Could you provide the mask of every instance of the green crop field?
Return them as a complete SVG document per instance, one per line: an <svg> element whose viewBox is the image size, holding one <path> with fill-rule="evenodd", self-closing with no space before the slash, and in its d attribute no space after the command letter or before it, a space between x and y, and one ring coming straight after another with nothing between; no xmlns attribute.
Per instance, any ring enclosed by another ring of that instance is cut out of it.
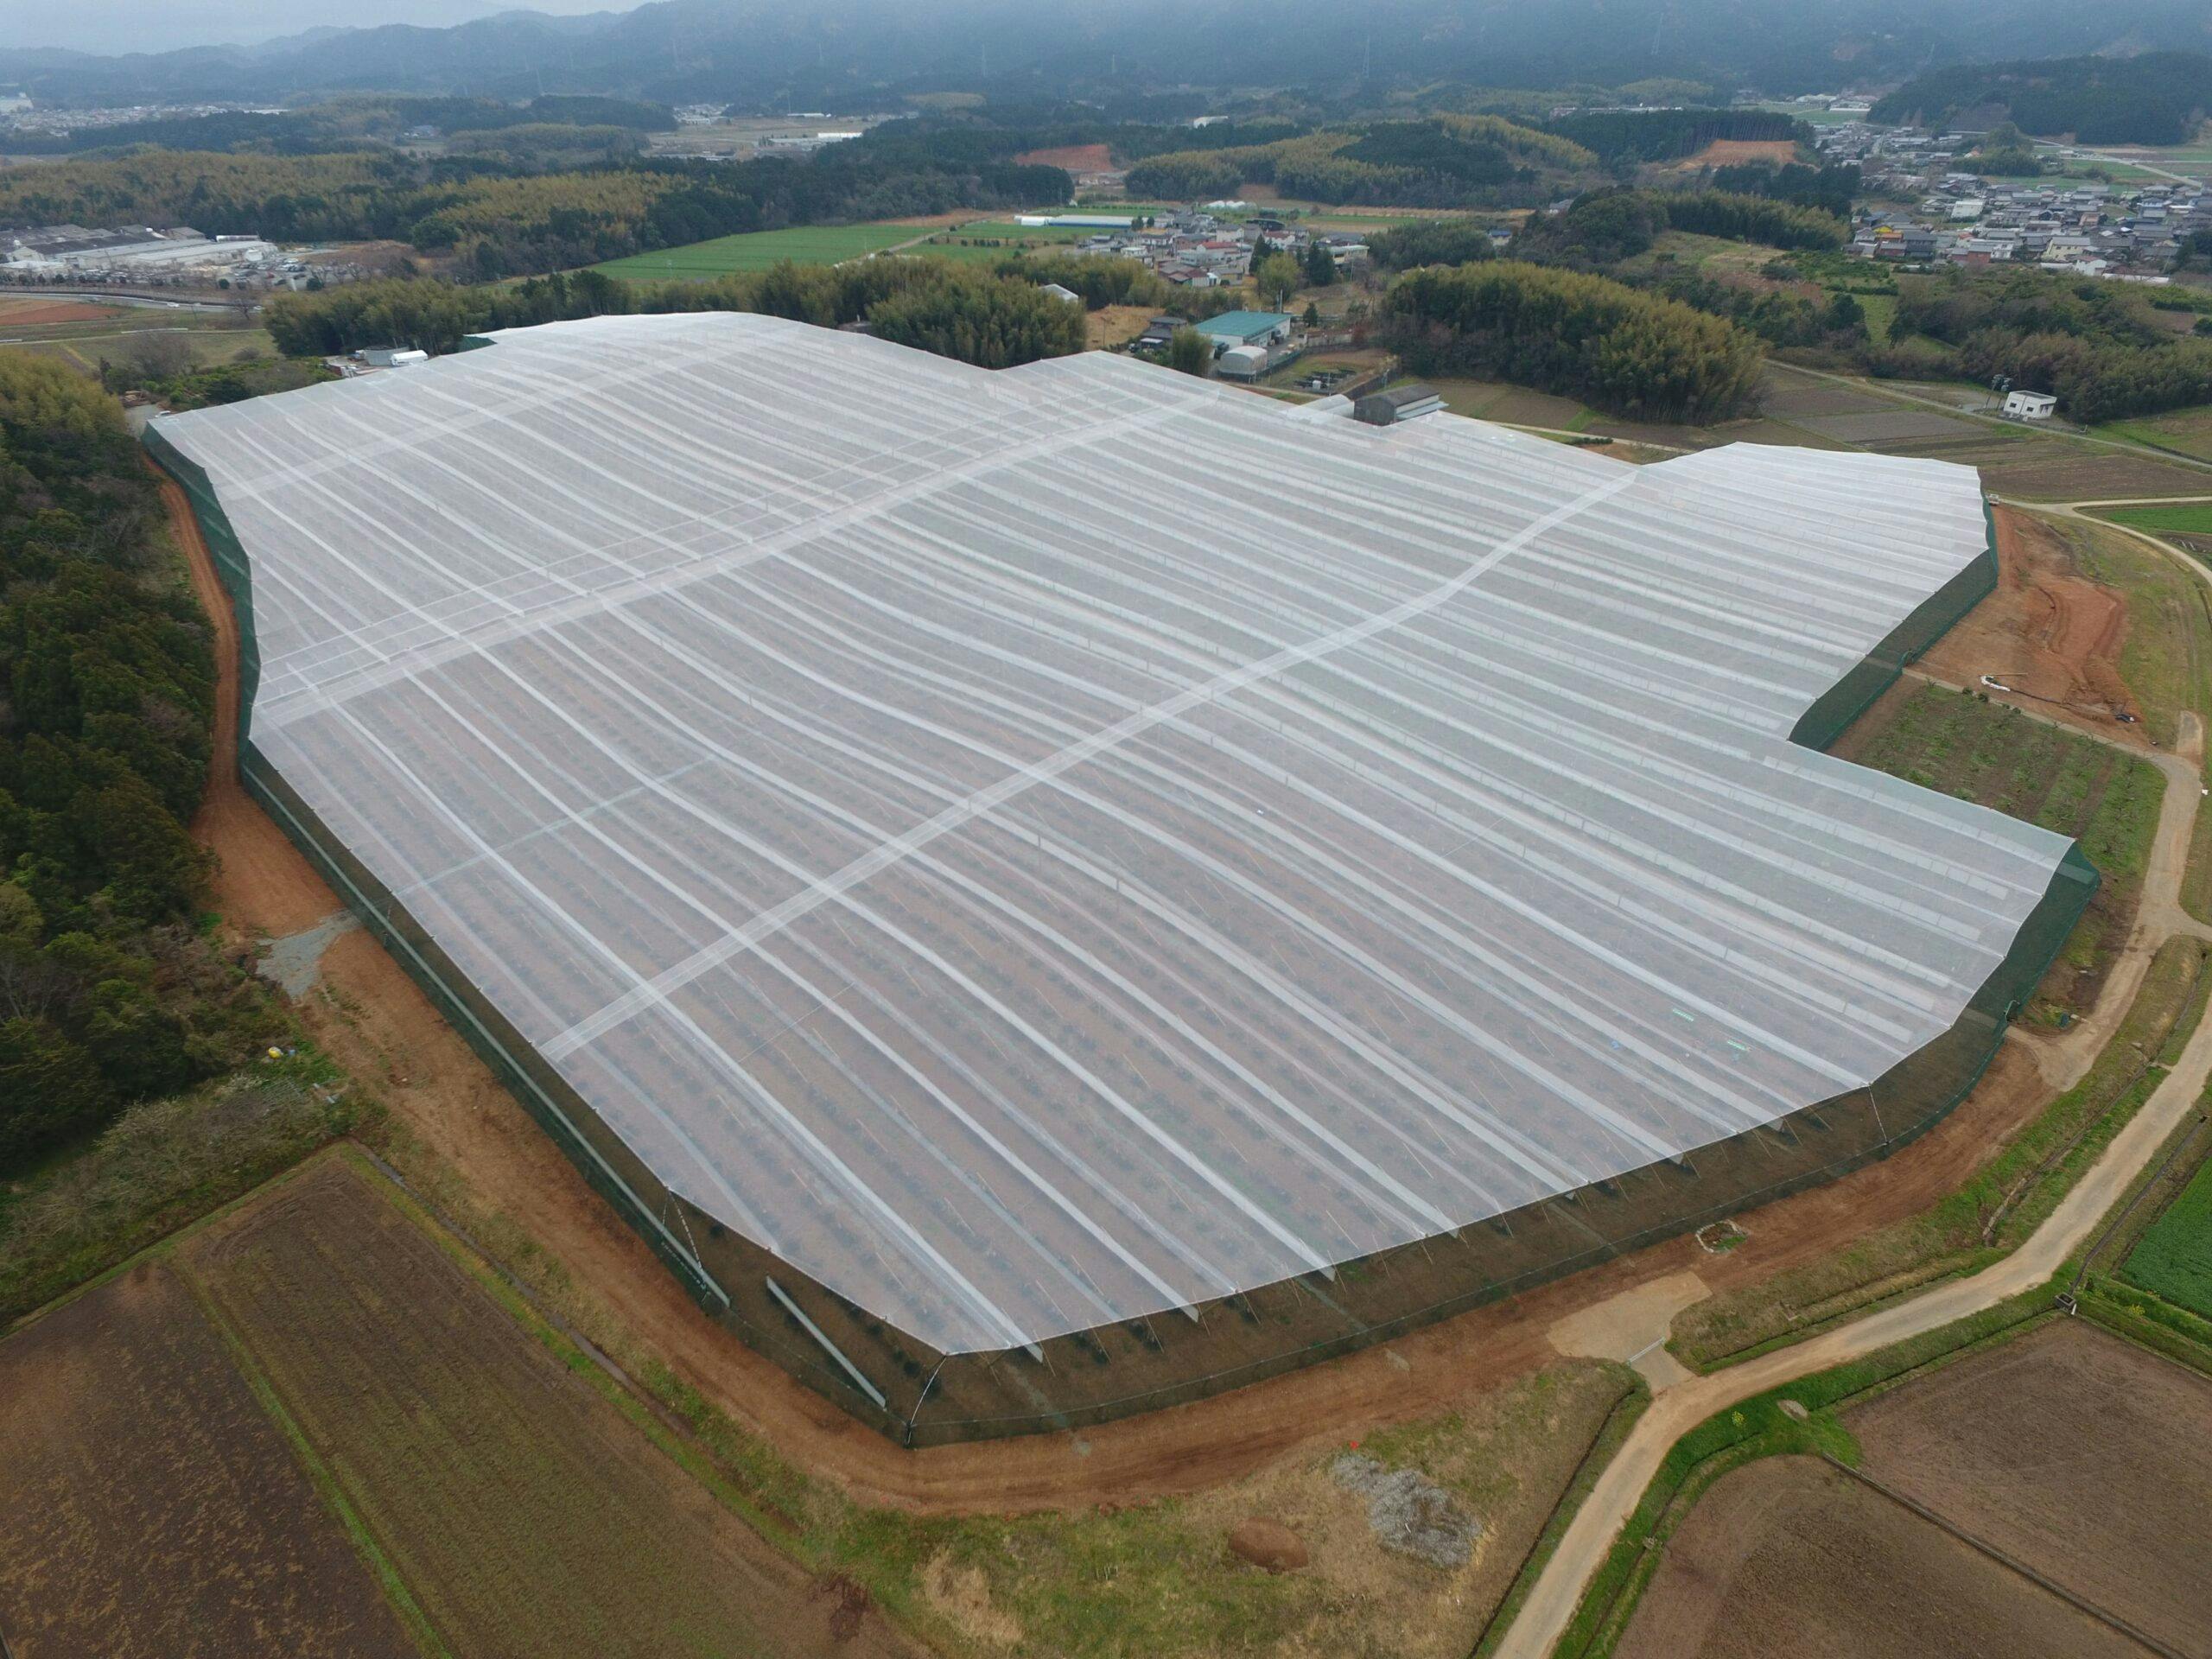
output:
<svg viewBox="0 0 2212 1659"><path fill-rule="evenodd" d="M2132 1284L2208 1319L2212 1319L2212 1164L2207 1164L2151 1227L2124 1262L2121 1276Z"/></svg>
<svg viewBox="0 0 2212 1659"><path fill-rule="evenodd" d="M637 281L710 278L732 272L761 270L786 260L799 264L838 264L926 235L924 227L897 224L863 224L846 226L819 226L734 235L609 262L594 268L607 276Z"/></svg>
<svg viewBox="0 0 2212 1659"><path fill-rule="evenodd" d="M2082 849L2110 883L2139 880L2164 792L2163 779L2152 765L2087 737L2026 716L2003 705L1925 684L1912 690L1893 718L1874 732L1854 728L1838 749L1854 760L2082 840Z"/></svg>
<svg viewBox="0 0 2212 1659"><path fill-rule="evenodd" d="M1877 703L1833 748L1837 755L2080 839L2082 851L2099 868L2103 882L2037 994L2041 1014L2087 1012L2126 935L2153 837L2164 792L2163 775L2151 763L2094 740L2031 718L2010 707L1909 680Z"/></svg>
<svg viewBox="0 0 2212 1659"><path fill-rule="evenodd" d="M2110 510L2104 515L2119 524L2151 531L2182 534L2212 535L2212 501Z"/></svg>

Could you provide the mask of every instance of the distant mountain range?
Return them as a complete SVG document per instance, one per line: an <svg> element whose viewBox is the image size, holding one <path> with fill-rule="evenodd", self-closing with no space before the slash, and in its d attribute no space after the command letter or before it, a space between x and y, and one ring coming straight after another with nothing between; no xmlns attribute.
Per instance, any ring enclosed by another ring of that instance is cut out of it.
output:
<svg viewBox="0 0 2212 1659"><path fill-rule="evenodd" d="M86 102L283 100L357 91L467 92L517 99L547 92L609 93L677 104L698 101L854 111L916 92L966 89L1001 99L1080 96L1117 88L1349 86L1363 80L1407 86L1452 79L1491 86L1622 86L1654 77L1783 92L1896 82L1946 64L2212 47L2212 8L2197 0L1226 0L1212 4L1144 0L1122 9L1070 0L836 0L769 5L756 0L663 0L632 10L560 17L520 10L447 28L320 29L254 46L107 56L58 50L0 50L0 82L47 99Z"/></svg>

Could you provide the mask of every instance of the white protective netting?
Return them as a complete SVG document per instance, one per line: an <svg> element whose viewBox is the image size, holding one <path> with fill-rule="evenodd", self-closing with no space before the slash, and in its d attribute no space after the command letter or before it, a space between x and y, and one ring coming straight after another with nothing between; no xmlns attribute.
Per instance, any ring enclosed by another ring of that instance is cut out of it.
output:
<svg viewBox="0 0 2212 1659"><path fill-rule="evenodd" d="M1936 462L1739 445L1644 468L1447 416L1381 430L1096 353L994 374L859 337L748 315L690 315L553 324L419 367L165 419L159 430L207 474L249 556L262 670L251 738L269 764L669 1187L858 1305L947 1353L1000 1349L1268 1283L1446 1230L1717 1141L1867 1083L1950 1027L2045 892L2063 838L1789 743L1804 709L1986 545L1975 475Z"/></svg>

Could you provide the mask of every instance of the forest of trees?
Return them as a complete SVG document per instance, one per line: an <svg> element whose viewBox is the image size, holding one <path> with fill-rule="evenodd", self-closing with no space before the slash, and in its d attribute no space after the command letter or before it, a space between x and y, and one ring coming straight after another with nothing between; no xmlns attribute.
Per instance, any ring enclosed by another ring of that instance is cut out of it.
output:
<svg viewBox="0 0 2212 1659"><path fill-rule="evenodd" d="M0 353L0 562L6 572L0 630L8 701L0 725L0 1175L99 1124L133 1100L169 1093L238 1065L251 1049L266 1014L258 983L222 959L194 925L204 898L206 857L185 829L206 784L214 672L206 620L168 563L158 496L114 399L55 359Z"/></svg>
<svg viewBox="0 0 2212 1659"><path fill-rule="evenodd" d="M1564 181L1593 175L1597 158L1568 140L1494 116L1442 114L1418 121L1386 121L1302 133L1255 144L1230 147L1211 144L1153 156L1130 168L1127 188L1135 198L1187 200L1235 195L1247 184L1271 185L1286 196L1326 202L1440 207L1528 205L1557 191Z"/></svg>
<svg viewBox="0 0 2212 1659"><path fill-rule="evenodd" d="M1774 198L1821 210L1847 220L1860 186L1860 170L1854 163L1809 165L1793 162L1777 168L1770 162L1754 162L1713 168L1706 182L1715 191Z"/></svg>
<svg viewBox="0 0 2212 1659"><path fill-rule="evenodd" d="M893 164L856 145L808 160L766 158L733 166L644 159L550 173L485 154L423 162L389 149L301 156L146 150L116 158L65 160L0 174L0 220L16 223L187 224L211 234L252 232L289 242L395 239L449 258L460 274L484 280L563 269L727 234L810 224L1065 200L1071 184L1064 170L1001 162L975 168L925 159Z"/></svg>
<svg viewBox="0 0 2212 1659"><path fill-rule="evenodd" d="M1491 260L1455 268L1429 267L1411 271L1394 281L1383 306L1386 338L1414 371L1501 378L1580 399L1601 410L1632 418L1713 423L1738 414L1755 395L1762 353L1758 340L1726 321L1601 276L1512 260Z"/></svg>
<svg viewBox="0 0 2212 1659"><path fill-rule="evenodd" d="M1058 283L1080 296L1086 309L1096 310L1109 305L1139 305L1160 310L1215 304L1224 309L1236 303L1232 291L1216 289L1192 291L1180 289L1138 261L1116 257L1051 251L1029 252L1018 250L990 266L996 274L1038 284Z"/></svg>
<svg viewBox="0 0 2212 1659"><path fill-rule="evenodd" d="M1609 166L1620 166L1681 159L1695 155L1717 140L1809 142L1812 133L1804 124L1784 113L1751 109L1688 108L1677 110L1594 113L1569 116L1547 123L1546 130L1589 150Z"/></svg>
<svg viewBox="0 0 2212 1659"><path fill-rule="evenodd" d="M1369 235L1368 245L1371 258L1380 268L1402 270L1430 264L1459 264L1494 257L1496 250L1487 227L1473 220L1441 219L1417 220Z"/></svg>
<svg viewBox="0 0 2212 1659"><path fill-rule="evenodd" d="M1622 188L1590 192L1558 215L1530 218L1516 235L1512 245L1515 256L1600 270L1648 251L1662 233L1671 229L1791 249L1831 250L1842 246L1848 235L1847 223L1832 213L1770 197L1717 191L1662 192Z"/></svg>
<svg viewBox="0 0 2212 1659"><path fill-rule="evenodd" d="M2090 423L2212 401L2212 339L2176 336L2153 317L2149 298L2132 286L2019 270L2000 274L1957 274L1902 278L1893 339L1914 334L1955 348L1955 372L1975 380L2005 375L2018 386L2055 393L2069 417Z"/></svg>
<svg viewBox="0 0 2212 1659"><path fill-rule="evenodd" d="M461 286L426 280L387 279L271 298L264 319L280 351L292 356L321 356L401 340L443 353L473 334L601 315L717 310L755 312L833 327L865 320L882 337L988 367L1002 367L1083 349L1084 309L1043 293L1046 260L1024 257L1020 275L921 258L880 258L834 266L778 265L766 271L733 274L710 281L648 284L620 282L589 270L551 275L506 286Z"/></svg>
<svg viewBox="0 0 2212 1659"><path fill-rule="evenodd" d="M338 151L365 143L389 143L412 128L429 126L442 133L483 132L528 125L611 127L634 133L673 130L677 123L666 105L591 96L543 96L524 103L461 97L355 97L340 98L289 111L229 111L196 116L158 117L138 122L77 128L63 133L10 133L7 147L20 154L71 155L145 145L190 151L252 150L294 156Z"/></svg>
<svg viewBox="0 0 2212 1659"><path fill-rule="evenodd" d="M2168 52L1952 66L1922 75L1875 103L1872 118L1889 124L1916 122L1938 129L1967 111L2000 105L2010 121L2027 133L2048 137L2071 135L2086 144L2183 144L2212 110L2212 58L2199 52Z"/></svg>

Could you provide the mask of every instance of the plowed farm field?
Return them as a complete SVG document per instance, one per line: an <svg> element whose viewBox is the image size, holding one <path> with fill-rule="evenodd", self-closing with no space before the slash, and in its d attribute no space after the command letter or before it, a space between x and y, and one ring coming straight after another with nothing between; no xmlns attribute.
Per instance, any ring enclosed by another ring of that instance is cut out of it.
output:
<svg viewBox="0 0 2212 1659"><path fill-rule="evenodd" d="M1721 1478L1679 1529L1617 1652L1627 1659L1775 1659L1815 1653L1835 1659L2073 1658L2157 1651L2202 1659L2212 1653L2212 1538L2202 1523L2204 1493L2212 1488L2212 1382L2079 1319L2055 1319L2012 1341L1969 1355L1843 1414L1877 1488L1814 1459L1783 1458L1755 1462Z"/></svg>
<svg viewBox="0 0 2212 1659"><path fill-rule="evenodd" d="M2143 1649L1890 1500L1815 1459L1787 1457L1758 1461L1726 1475L1706 1495L1675 1535L1617 1652L1620 1659L2141 1659Z"/></svg>
<svg viewBox="0 0 2212 1659"><path fill-rule="evenodd" d="M189 1242L183 1258L443 1640L457 1656L886 1656L907 1649L856 1589L811 1577L768 1548L607 1397L490 1294L444 1246L341 1160L333 1159Z"/></svg>
<svg viewBox="0 0 2212 1659"><path fill-rule="evenodd" d="M0 1342L0 1632L16 1659L151 1659L279 1653L302 1659L406 1659L417 1650L342 1529L324 1508L278 1427L267 1416L187 1288L165 1265L147 1262Z"/></svg>
<svg viewBox="0 0 2212 1659"><path fill-rule="evenodd" d="M1955 1525L2191 1659L2212 1656L2212 1531L2204 1525L2205 1495L2212 1490L2212 1382L2081 1320L2057 1319L2010 1344L1969 1357L1846 1414L1864 1449L1867 1471Z"/></svg>

